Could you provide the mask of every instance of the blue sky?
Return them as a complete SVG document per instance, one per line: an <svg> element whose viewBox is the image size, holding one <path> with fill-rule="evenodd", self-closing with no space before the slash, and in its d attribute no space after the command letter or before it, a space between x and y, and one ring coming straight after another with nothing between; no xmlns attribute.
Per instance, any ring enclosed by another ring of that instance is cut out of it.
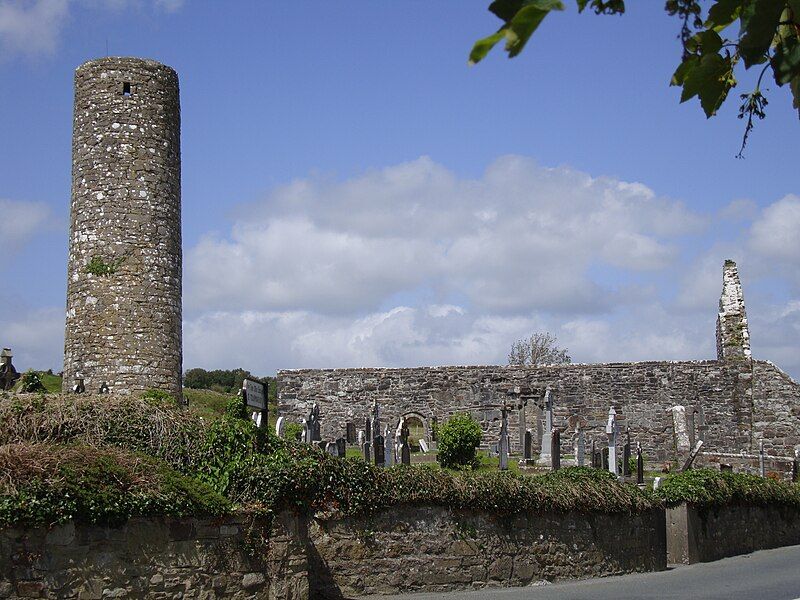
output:
<svg viewBox="0 0 800 600"><path fill-rule="evenodd" d="M709 121L695 101L679 105L679 91L666 85L679 59L676 21L665 16L660 2L632 2L625 17L578 15L574 5L547 18L522 55L510 61L498 50L472 69L465 60L473 41L496 29L498 22L482 1L224 2L193 0L0 0L0 251L5 257L0 268L0 344L14 347L17 366L60 369L65 298L73 71L81 62L107 54L151 57L177 69L181 83L183 164L184 367L243 367L265 375L279 368L332 366L503 363L511 342L540 329L554 332L578 362L714 357L714 324L724 258L737 259L745 288L754 352L800 377L800 251L800 199L797 181L798 119L786 90L769 86L768 119L757 124L743 161L735 158L743 130L735 98ZM753 81L748 73L735 92L746 92Z"/></svg>

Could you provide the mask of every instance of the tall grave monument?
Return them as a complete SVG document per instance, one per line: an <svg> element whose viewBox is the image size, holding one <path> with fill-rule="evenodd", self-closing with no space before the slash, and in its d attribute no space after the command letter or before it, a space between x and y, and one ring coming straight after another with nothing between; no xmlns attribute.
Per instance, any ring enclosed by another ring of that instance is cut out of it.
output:
<svg viewBox="0 0 800 600"><path fill-rule="evenodd" d="M182 361L181 292L182 283L180 109L178 76L173 69L154 61L135 58L108 57L83 63L75 72L72 178L63 390L69 392L82 380L87 392L97 393L105 384L111 393L127 394L156 387L180 398Z"/></svg>

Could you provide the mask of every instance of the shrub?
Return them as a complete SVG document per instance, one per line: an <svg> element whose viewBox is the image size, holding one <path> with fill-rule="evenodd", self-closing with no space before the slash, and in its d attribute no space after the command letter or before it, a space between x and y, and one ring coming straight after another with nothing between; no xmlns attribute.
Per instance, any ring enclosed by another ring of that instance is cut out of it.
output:
<svg viewBox="0 0 800 600"><path fill-rule="evenodd" d="M31 370L27 370L22 376L20 380L20 391L24 393L29 393L46 392L47 390L42 382L40 374L38 372Z"/></svg>
<svg viewBox="0 0 800 600"><path fill-rule="evenodd" d="M667 477L655 494L671 506L686 502L702 507L718 506L728 504L754 505L779 504L800 508L800 486L742 473L723 472L710 469L697 469Z"/></svg>
<svg viewBox="0 0 800 600"><path fill-rule="evenodd" d="M5 526L19 523L30 525L61 523L71 520L82 523L110 525L118 525L135 516L167 515L171 516L220 515L230 511L230 503L199 480L179 474L163 462L153 458L108 448L101 449L78 445L26 444L0 445L0 525Z"/></svg>
<svg viewBox="0 0 800 600"><path fill-rule="evenodd" d="M285 439L293 441L299 441L301 438L303 432L303 428L301 424L291 422L284 425L284 433Z"/></svg>
<svg viewBox="0 0 800 600"><path fill-rule="evenodd" d="M154 406L176 405L177 401L172 395L165 391L160 389L149 389L141 394L141 398Z"/></svg>
<svg viewBox="0 0 800 600"><path fill-rule="evenodd" d="M480 442L482 433L480 425L467 413L453 415L449 420L439 427L437 448L439 463L446 468L462 468L475 466L477 462L476 449Z"/></svg>

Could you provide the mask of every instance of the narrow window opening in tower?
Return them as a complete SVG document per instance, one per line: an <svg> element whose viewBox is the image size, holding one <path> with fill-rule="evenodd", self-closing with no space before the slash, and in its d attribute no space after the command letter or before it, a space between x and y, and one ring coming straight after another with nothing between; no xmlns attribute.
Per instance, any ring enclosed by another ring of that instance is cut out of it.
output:
<svg viewBox="0 0 800 600"><path fill-rule="evenodd" d="M124 82L123 85L123 92L122 92L124 96L131 96L131 86L130 82Z"/></svg>

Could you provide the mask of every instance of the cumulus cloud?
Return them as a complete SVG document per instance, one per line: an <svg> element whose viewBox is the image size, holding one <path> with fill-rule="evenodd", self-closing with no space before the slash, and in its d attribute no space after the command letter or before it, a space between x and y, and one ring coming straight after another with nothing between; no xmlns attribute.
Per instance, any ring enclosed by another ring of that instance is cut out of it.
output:
<svg viewBox="0 0 800 600"><path fill-rule="evenodd" d="M14 353L13 363L20 372L29 369L44 370L51 368L55 371L61 371L63 364L63 347L65 315L63 309L53 308L44 308L31 310L5 311L0 316L0 332L2 332L2 345L11 348Z"/></svg>
<svg viewBox="0 0 800 600"><path fill-rule="evenodd" d="M299 309L331 314L356 314L379 309L391 295L413 293L431 295L443 301L465 296L466 305L494 313L525 314L537 309L559 312L594 312L606 310L614 290L606 283L593 281L587 274L590 265L597 262L635 271L657 271L671 265L676 257L675 237L702 231L704 220L676 201L660 198L643 184L599 178L565 168L546 168L529 159L510 155L496 160L479 179L460 178L427 157L371 172L344 182L315 179L298 180L274 191L261 203L246 208L227 237L207 237L187 253L187 306L194 308L282 311Z"/></svg>
<svg viewBox="0 0 800 600"><path fill-rule="evenodd" d="M50 214L50 209L43 203L18 201L0 198L0 213L3 217L0 221L0 255L8 255L19 248L41 229L45 227Z"/></svg>
<svg viewBox="0 0 800 600"><path fill-rule="evenodd" d="M53 54L58 47L62 31L71 17L71 8L78 3L91 8L116 10L120 11L141 5L141 0L0 0L0 48L4 56L19 55L33 56ZM183 0L152 0L152 6L157 10L165 12L175 12L183 6Z"/></svg>
<svg viewBox="0 0 800 600"><path fill-rule="evenodd" d="M800 240L800 196L788 195L764 209L752 225L750 230L749 245L752 250L763 258L773 260L796 267L800 264L800 252L798 252L798 240Z"/></svg>

